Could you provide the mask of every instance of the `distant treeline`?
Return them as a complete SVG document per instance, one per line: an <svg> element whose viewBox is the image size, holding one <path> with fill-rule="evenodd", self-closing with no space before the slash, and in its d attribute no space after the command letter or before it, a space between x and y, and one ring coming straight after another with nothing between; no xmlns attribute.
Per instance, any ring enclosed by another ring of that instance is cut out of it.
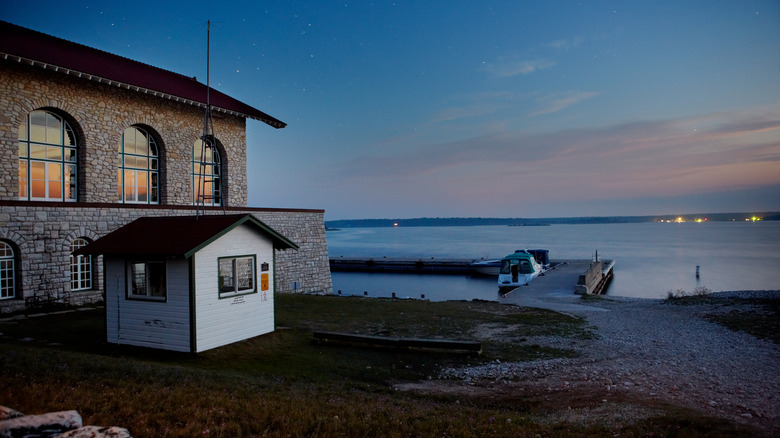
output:
<svg viewBox="0 0 780 438"><path fill-rule="evenodd" d="M358 219L326 221L325 224L327 229L348 228L389 227L462 226L486 226L490 225L509 226L539 226L565 224L605 224L673 221L679 218L688 222L699 220L716 221L742 221L751 220L755 217L764 220L780 220L780 212L757 212L755 213L719 213L674 215L639 216L572 217L550 218L484 218L480 217L462 218L438 218L380 219Z"/></svg>

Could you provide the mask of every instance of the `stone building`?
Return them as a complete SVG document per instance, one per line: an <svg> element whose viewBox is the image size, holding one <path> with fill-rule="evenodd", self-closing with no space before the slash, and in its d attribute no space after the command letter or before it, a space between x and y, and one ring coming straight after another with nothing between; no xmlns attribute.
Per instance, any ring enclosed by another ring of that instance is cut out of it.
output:
<svg viewBox="0 0 780 438"><path fill-rule="evenodd" d="M0 313L52 302L85 303L103 300L103 278L101 260L71 254L77 249L140 217L248 213L287 236L300 250L276 253L276 292L330 292L332 288L325 237L324 210L256 208L247 207L246 136L247 118L280 129L286 124L213 88L208 92L215 134L203 136L207 87L195 79L0 21ZM203 139L211 148L203 148Z"/></svg>

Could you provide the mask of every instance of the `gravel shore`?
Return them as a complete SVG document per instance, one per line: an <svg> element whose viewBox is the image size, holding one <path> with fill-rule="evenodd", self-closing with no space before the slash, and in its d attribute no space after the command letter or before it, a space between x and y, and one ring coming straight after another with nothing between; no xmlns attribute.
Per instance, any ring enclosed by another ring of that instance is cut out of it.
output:
<svg viewBox="0 0 780 438"><path fill-rule="evenodd" d="M597 334L596 339L580 341L554 337L528 339L529 343L561 348L573 349L579 353L578 358L512 363L494 363L477 367L445 369L440 375L441 379L475 385L479 382L492 382L492 390L497 390L497 384L503 384L506 391L546 391L550 393L583 392L604 394L603 401L606 406L612 398L621 399L653 400L672 403L743 424L749 424L775 436L780 435L780 345L744 333L732 331L708 320L704 316L751 307L737 298L765 298L780 299L780 291L744 291L709 294L720 299L696 304L677 304L662 300L609 297L573 302L570 297L560 302L560 297L547 299L543 307L555 309L557 304L566 313L585 318ZM580 412L582 416L608 422L608 414L594 415L594 407L587 412ZM627 413L614 411L611 416L624 417ZM652 412L636 413L649 416Z"/></svg>

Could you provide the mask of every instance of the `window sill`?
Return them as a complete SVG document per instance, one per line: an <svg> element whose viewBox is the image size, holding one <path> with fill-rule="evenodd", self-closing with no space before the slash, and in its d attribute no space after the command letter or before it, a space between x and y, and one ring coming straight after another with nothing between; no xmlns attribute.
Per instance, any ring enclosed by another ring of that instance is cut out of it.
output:
<svg viewBox="0 0 780 438"><path fill-rule="evenodd" d="M159 302L165 302L167 301L167 297L153 297L137 295L128 295L126 300L138 301Z"/></svg>
<svg viewBox="0 0 780 438"><path fill-rule="evenodd" d="M219 299L233 298L234 297L246 295L255 294L257 293L257 289L252 289L254 290L239 291L235 292L228 292L220 293L219 295Z"/></svg>

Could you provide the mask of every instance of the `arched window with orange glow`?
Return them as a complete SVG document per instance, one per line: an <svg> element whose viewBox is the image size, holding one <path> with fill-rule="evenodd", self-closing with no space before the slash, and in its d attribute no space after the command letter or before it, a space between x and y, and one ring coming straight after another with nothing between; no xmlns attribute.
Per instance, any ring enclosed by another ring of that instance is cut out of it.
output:
<svg viewBox="0 0 780 438"><path fill-rule="evenodd" d="M207 139L208 144L204 146L203 140L197 139L193 146L192 175L192 182L193 204L200 204L208 206L220 206L222 201L221 180L222 177L219 152L213 139Z"/></svg>
<svg viewBox="0 0 780 438"><path fill-rule="evenodd" d="M23 200L46 201L68 201L75 202L77 198L77 150L76 137L72 128L63 118L51 112L37 109L29 114L19 127L19 198Z"/></svg>
<svg viewBox="0 0 780 438"><path fill-rule="evenodd" d="M118 193L119 199L124 203L159 204L159 161L158 150L155 140L147 131L135 126L131 126L124 131L119 146Z"/></svg>

